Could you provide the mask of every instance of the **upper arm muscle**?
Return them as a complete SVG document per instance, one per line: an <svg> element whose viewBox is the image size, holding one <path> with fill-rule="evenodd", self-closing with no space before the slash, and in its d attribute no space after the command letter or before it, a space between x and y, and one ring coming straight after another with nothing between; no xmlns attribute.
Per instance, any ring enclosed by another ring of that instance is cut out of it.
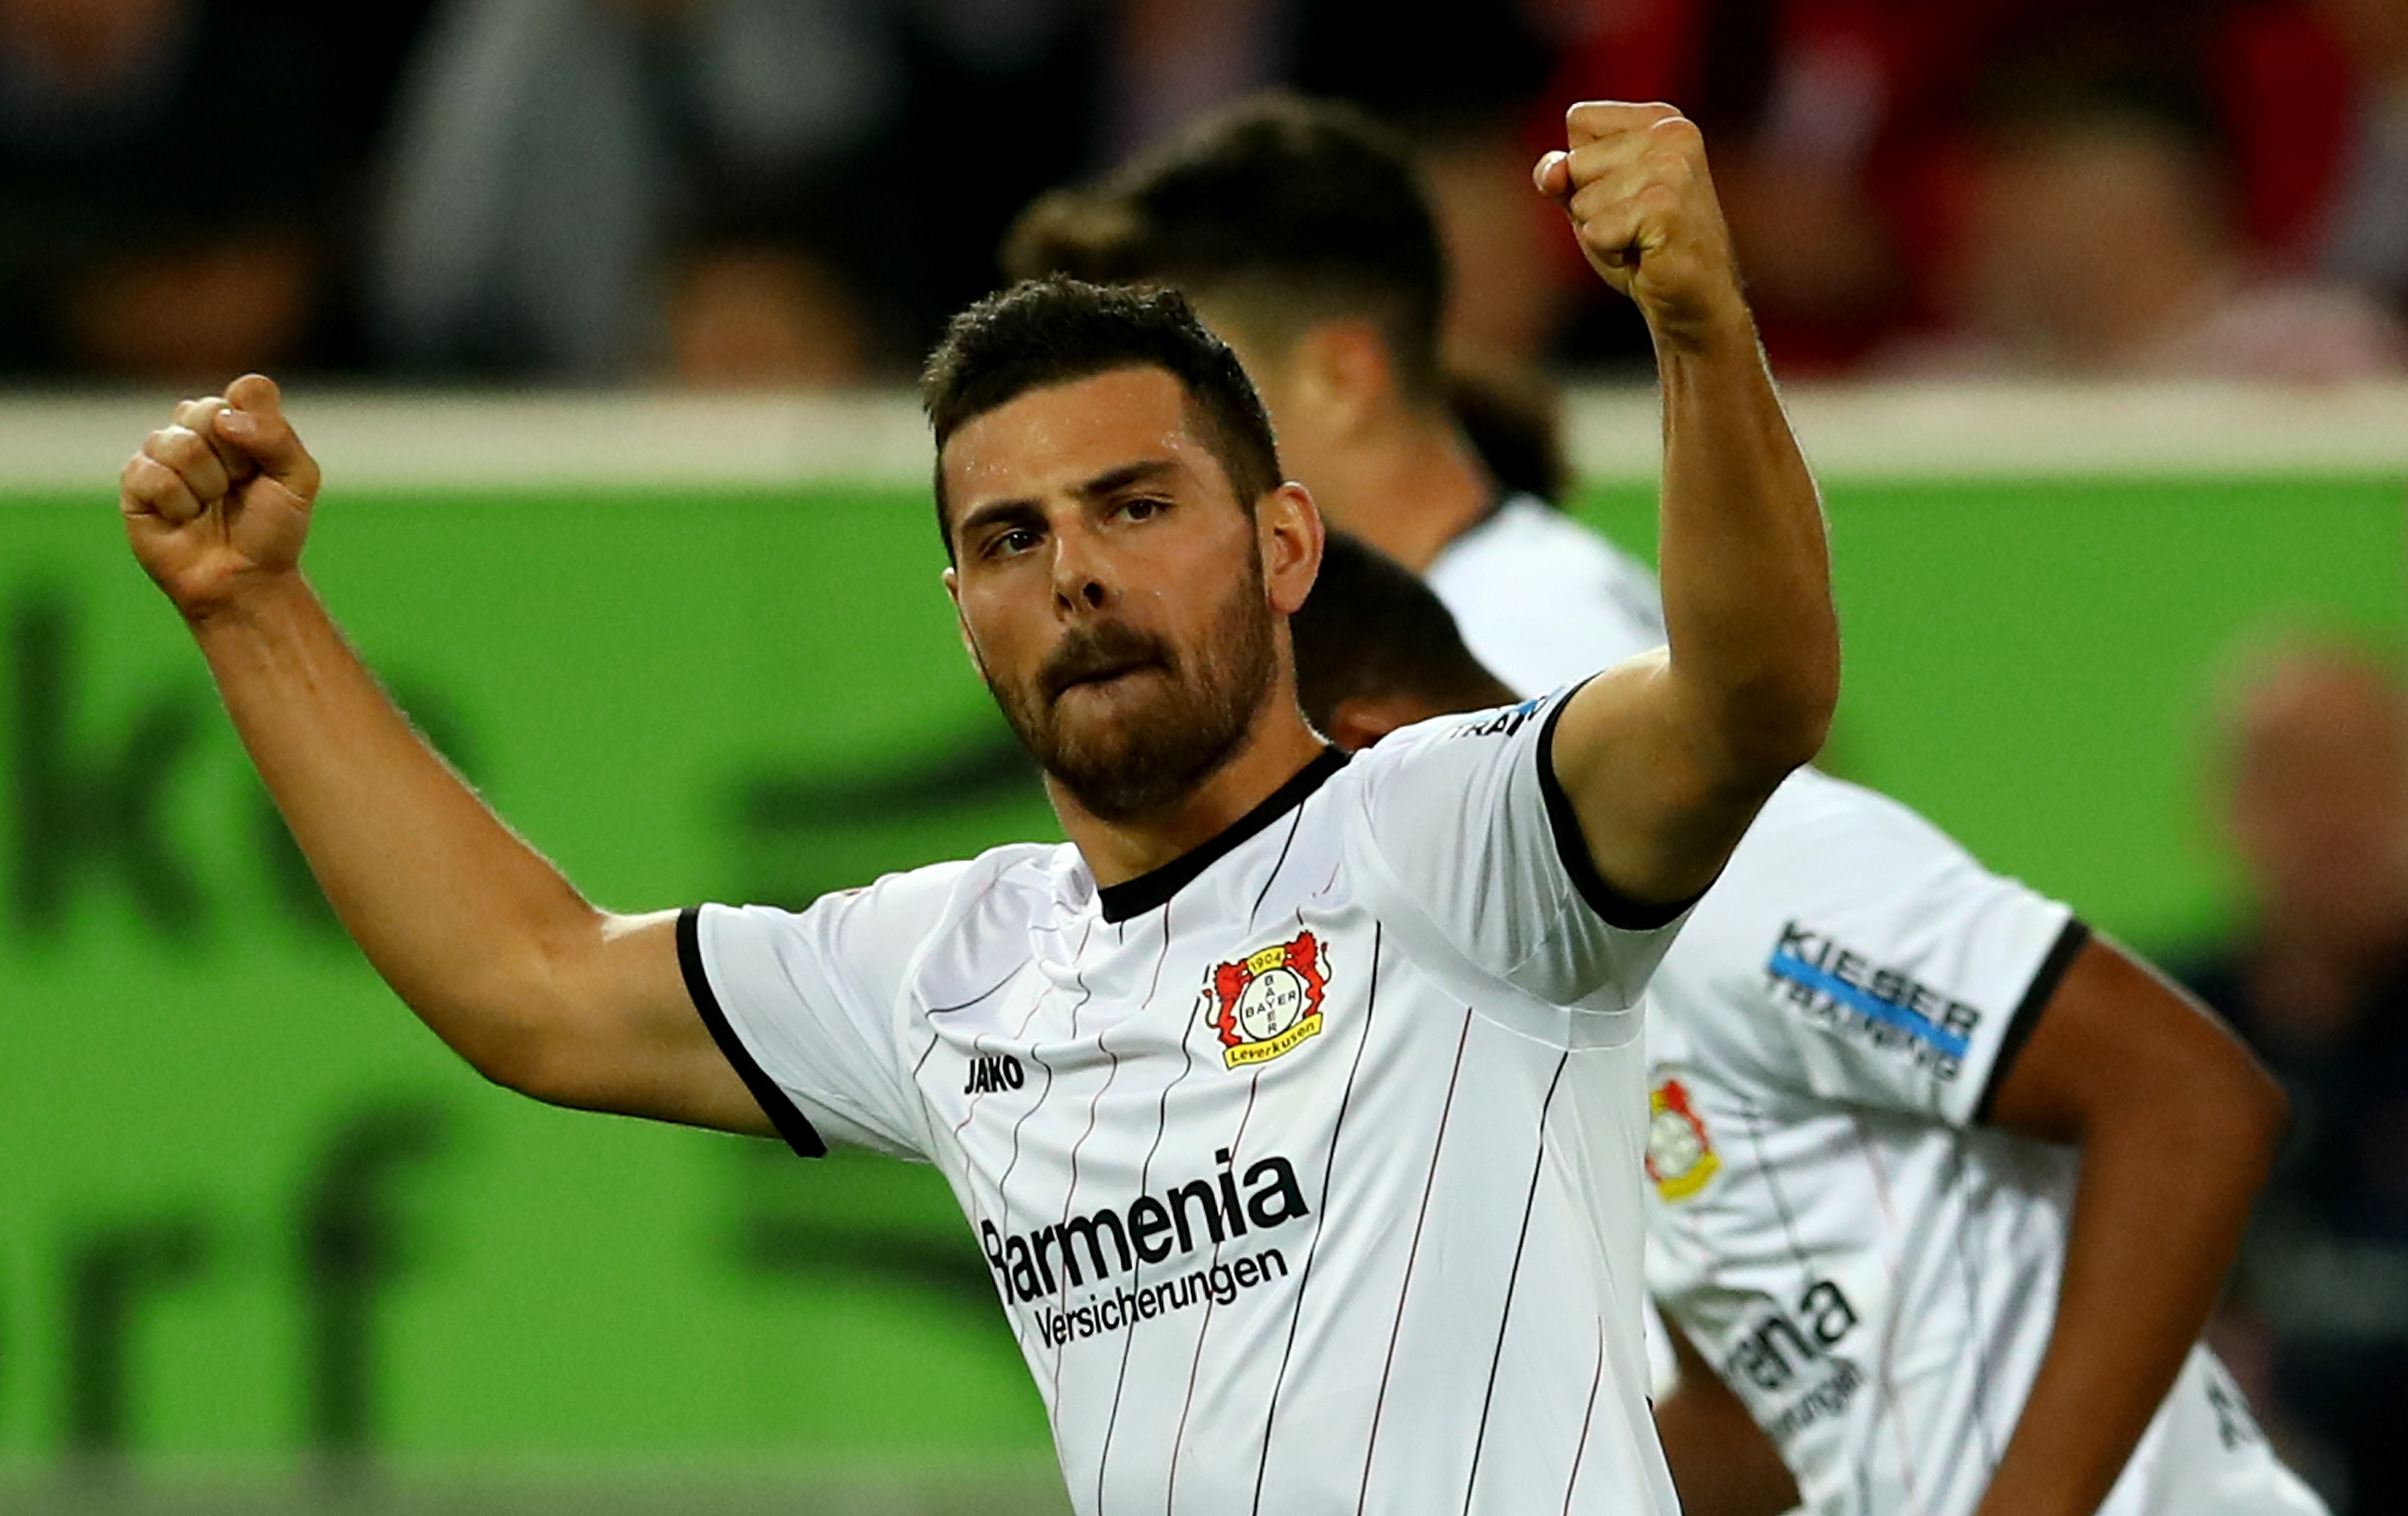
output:
<svg viewBox="0 0 2408 1516"><path fill-rule="evenodd" d="M774 1128L710 1035L687 987L679 951L676 911L638 916L598 916L595 936L569 955L556 988L561 1008L525 1080L509 1081L526 1093L552 1103L753 1135L774 1135Z"/></svg>
<svg viewBox="0 0 2408 1516"><path fill-rule="evenodd" d="M1991 1124L2020 1135L2061 1142L2080 1141L2101 1111L2137 1108L2147 1095L2229 1104L2237 1099L2279 1102L2279 1093L2243 1045L2206 1008L2123 950L2094 936L2075 957L2014 1062L1998 1079L1989 1114Z"/></svg>
<svg viewBox="0 0 2408 1516"><path fill-rule="evenodd" d="M1626 661L1594 678L1570 696L1556 724L1548 759L1576 815L1598 873L1617 892L1641 904L1667 904L1694 897L1711 884L1776 781L1729 788L1728 766L1699 747L1709 723L1684 709L1684 696L1661 649Z"/></svg>

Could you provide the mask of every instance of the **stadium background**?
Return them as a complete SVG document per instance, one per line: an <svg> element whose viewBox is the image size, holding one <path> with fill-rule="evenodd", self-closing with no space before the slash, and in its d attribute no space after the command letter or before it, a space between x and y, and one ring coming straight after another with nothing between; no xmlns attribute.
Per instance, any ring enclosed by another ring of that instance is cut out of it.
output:
<svg viewBox="0 0 2408 1516"><path fill-rule="evenodd" d="M696 1509L909 1511L1058 1509L1042 1416L949 1196L927 1171L851 1157L806 1167L772 1146L544 1108L481 1083L408 1017L332 924L242 759L187 638L125 555L109 507L115 465L156 419L149 400L0 404L0 727L5 780L0 1180L0 1505L257 1510L285 1500L416 1509ZM369 660L498 808L599 901L630 909L712 898L786 900L1006 838L1054 833L1040 796L964 664L939 586L919 420L905 396L468 400L303 392L292 404L330 474L310 570ZM2200 774L2216 672L2252 635L2304 623L2395 639L2407 620L2408 391L1805 389L1796 410L1828 492L1849 670L1834 764L1919 806L1978 851L2143 948L2170 951L2214 932L2232 904ZM1655 401L1645 391L1591 391L1570 410L1582 514L1634 546L1650 541Z"/></svg>

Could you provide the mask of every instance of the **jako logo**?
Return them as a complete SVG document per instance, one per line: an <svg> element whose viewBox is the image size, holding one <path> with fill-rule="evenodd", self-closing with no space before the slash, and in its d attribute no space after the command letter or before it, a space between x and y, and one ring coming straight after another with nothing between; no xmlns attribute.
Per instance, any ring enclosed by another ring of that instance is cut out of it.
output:
<svg viewBox="0 0 2408 1516"><path fill-rule="evenodd" d="M1010 1054L993 1055L975 1055L969 1064L964 1094L971 1094L1004 1089L1018 1090L1024 1086L1025 1075L1022 1065L1015 1056Z"/></svg>

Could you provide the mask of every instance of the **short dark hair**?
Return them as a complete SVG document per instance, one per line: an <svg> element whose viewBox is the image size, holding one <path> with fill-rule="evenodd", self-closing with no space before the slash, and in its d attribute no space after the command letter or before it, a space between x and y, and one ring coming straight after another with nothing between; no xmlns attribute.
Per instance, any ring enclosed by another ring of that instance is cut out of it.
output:
<svg viewBox="0 0 2408 1516"><path fill-rule="evenodd" d="M1127 368L1158 368L1181 384L1197 434L1219 462L1241 506L1248 509L1283 482L1272 428L1258 395L1232 350L1197 319L1184 297L1175 291L1104 287L1059 276L1020 282L957 313L924 367L920 388L938 451L935 489L938 524L951 556L953 548L943 487L942 451L956 429L1029 392Z"/></svg>
<svg viewBox="0 0 2408 1516"><path fill-rule="evenodd" d="M1439 393L1439 328L1446 294L1446 265L1428 196L1410 158L1371 120L1350 107L1282 93L1251 97L1092 186L1052 192L1025 211L1007 237L1000 258L1008 278L1063 272L1100 282L1156 281L1319 318L1334 313L1367 317L1380 324L1408 391L1428 400Z"/></svg>
<svg viewBox="0 0 2408 1516"><path fill-rule="evenodd" d="M1289 621L1300 705L1315 726L1326 731L1340 704L1348 699L1408 695L1447 710L1478 709L1512 702L1517 695L1468 651L1453 615L1426 582L1401 565L1355 537L1335 530L1328 532L1318 577L1304 605Z"/></svg>

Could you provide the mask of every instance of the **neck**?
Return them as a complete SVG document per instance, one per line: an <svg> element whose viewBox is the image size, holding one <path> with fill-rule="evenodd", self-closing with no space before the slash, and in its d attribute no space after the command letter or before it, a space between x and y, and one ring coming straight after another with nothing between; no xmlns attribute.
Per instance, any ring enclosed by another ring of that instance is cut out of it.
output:
<svg viewBox="0 0 2408 1516"><path fill-rule="evenodd" d="M1334 479L1309 480L1330 521L1418 574L1424 571L1450 542L1482 520L1493 504L1496 485L1461 431L1445 413L1398 412L1382 435L1353 450Z"/></svg>
<svg viewBox="0 0 2408 1516"><path fill-rule="evenodd" d="M1154 871L1209 841L1259 805L1322 752L1325 745L1290 699L1267 701L1247 737L1232 757L1184 798L1161 811L1119 822L1096 817L1049 776L1046 786L1066 837L1080 850L1099 887L1114 886Z"/></svg>

